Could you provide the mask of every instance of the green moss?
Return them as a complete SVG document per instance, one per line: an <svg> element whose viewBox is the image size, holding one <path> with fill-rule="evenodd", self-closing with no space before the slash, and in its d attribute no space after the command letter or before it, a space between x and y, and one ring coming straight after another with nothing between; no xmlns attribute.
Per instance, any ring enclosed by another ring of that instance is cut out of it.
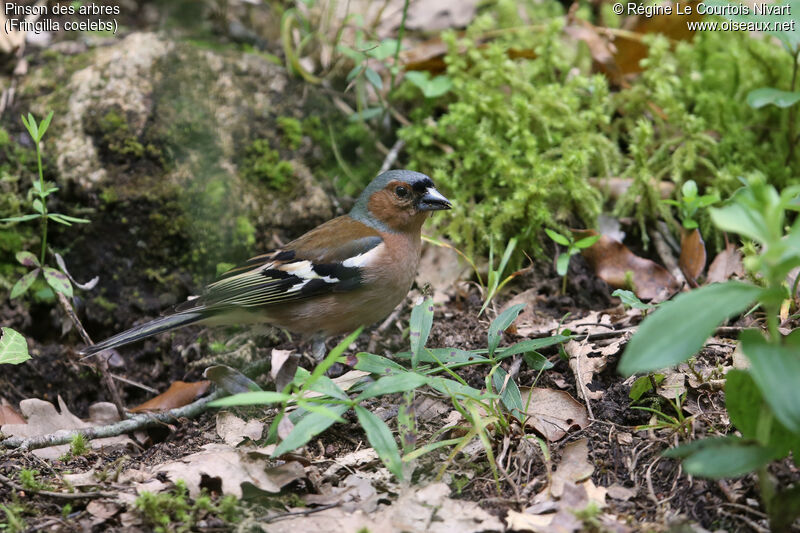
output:
<svg viewBox="0 0 800 533"><path fill-rule="evenodd" d="M236 218L235 231L234 235L236 240L247 248L251 248L255 245L256 239L256 230L248 218L244 216L240 216Z"/></svg>
<svg viewBox="0 0 800 533"><path fill-rule="evenodd" d="M292 117L278 117L277 122L283 134L282 141L289 149L294 150L300 147L302 140L303 133L302 129L302 125L300 121Z"/></svg>
<svg viewBox="0 0 800 533"><path fill-rule="evenodd" d="M147 524L157 532L173 531L178 532L192 531L200 518L209 515L215 515L230 524L238 522L241 517L241 509L238 501L232 496L224 496L216 502L204 492L193 501L189 497L185 482L178 480L173 492L156 494L148 492L144 492L136 499L135 506Z"/></svg>
<svg viewBox="0 0 800 533"><path fill-rule="evenodd" d="M152 143L145 143L132 131L126 117L118 109L112 108L100 114L89 114L86 128L88 132L96 138L102 156L116 164L120 164L132 162L146 158L153 161L162 161L163 155L160 150Z"/></svg>
<svg viewBox="0 0 800 533"><path fill-rule="evenodd" d="M281 160L279 153L271 148L268 139L256 139L245 149L244 158L240 167L244 177L264 184L271 189L283 192L291 190L294 179L294 169L290 161Z"/></svg>
<svg viewBox="0 0 800 533"><path fill-rule="evenodd" d="M117 309L118 305L110 301L102 295L97 296L93 297L93 302L109 313L113 312Z"/></svg>

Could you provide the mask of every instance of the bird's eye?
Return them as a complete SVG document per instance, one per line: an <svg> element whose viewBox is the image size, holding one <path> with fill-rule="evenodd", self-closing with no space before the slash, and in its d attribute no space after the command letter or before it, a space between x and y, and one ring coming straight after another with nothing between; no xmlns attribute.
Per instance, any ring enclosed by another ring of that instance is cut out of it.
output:
<svg viewBox="0 0 800 533"><path fill-rule="evenodd" d="M395 190L395 194L400 198L404 198L408 197L409 193L409 191L406 187L400 186L398 186Z"/></svg>

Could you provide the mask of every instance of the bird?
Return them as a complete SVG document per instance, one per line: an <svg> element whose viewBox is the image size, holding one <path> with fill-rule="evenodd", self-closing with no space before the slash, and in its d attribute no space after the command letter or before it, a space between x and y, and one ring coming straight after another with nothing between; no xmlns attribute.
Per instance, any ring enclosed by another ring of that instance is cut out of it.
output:
<svg viewBox="0 0 800 533"><path fill-rule="evenodd" d="M319 361L324 357L327 338L350 332L383 319L404 299L415 279L421 252L421 229L425 221L434 211L451 209L452 203L437 190L431 178L424 174L409 170L389 170L376 176L358 197L349 213L327 221L280 248L256 256L224 273L198 296L193 297L176 307L171 313L84 348L80 353L86 357L191 324L224 325L266 323L306 337L312 342L312 356Z"/></svg>

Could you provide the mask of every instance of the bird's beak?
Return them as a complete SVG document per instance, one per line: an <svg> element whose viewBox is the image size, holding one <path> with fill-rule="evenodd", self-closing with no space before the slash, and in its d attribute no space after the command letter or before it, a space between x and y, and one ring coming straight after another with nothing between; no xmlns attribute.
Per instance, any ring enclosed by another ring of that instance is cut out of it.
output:
<svg viewBox="0 0 800 533"><path fill-rule="evenodd" d="M420 211L430 211L451 209L452 205L451 202L433 187L428 187L424 195L419 200L417 206Z"/></svg>

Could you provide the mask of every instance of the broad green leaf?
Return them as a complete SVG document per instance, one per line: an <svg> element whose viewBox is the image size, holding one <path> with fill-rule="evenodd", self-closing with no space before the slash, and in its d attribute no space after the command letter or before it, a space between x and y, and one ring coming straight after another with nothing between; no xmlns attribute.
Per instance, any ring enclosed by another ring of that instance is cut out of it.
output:
<svg viewBox="0 0 800 533"><path fill-rule="evenodd" d="M570 258L570 254L566 253L561 253L557 258L556 262L557 274L562 277L566 275L568 271L569 264Z"/></svg>
<svg viewBox="0 0 800 533"><path fill-rule="evenodd" d="M380 375L387 375L393 372L406 372L406 368L399 364L385 357L364 352L355 355L358 361L354 368L362 371Z"/></svg>
<svg viewBox="0 0 800 533"><path fill-rule="evenodd" d="M445 75L437 75L431 79L423 90L423 93L426 98L437 98L443 96L451 90L453 85L449 76Z"/></svg>
<svg viewBox="0 0 800 533"><path fill-rule="evenodd" d="M298 400L298 406L313 414L318 414L328 418L334 422L344 422L344 419L340 416L341 414L324 405L318 403L306 401L301 399L302 400Z"/></svg>
<svg viewBox="0 0 800 533"><path fill-rule="evenodd" d="M662 369L682 362L697 353L702 347L705 341L726 318L739 314L746 309L758 298L762 290L758 287L738 282L728 282L706 286L677 296L674 300L664 303L651 315L644 320L624 351L618 369L621 374L625 375Z"/></svg>
<svg viewBox="0 0 800 533"><path fill-rule="evenodd" d="M27 120L24 114L21 118L23 123L28 131L34 142L39 142L38 127L36 121L32 114L28 112Z"/></svg>
<svg viewBox="0 0 800 533"><path fill-rule="evenodd" d="M755 470L768 463L775 458L774 450L762 446L754 442L736 438L725 437L723 438L710 438L701 440L669 450L662 455L669 457L683 457L683 466L687 473L698 476L716 479L741 476Z"/></svg>
<svg viewBox="0 0 800 533"><path fill-rule="evenodd" d="M513 379L506 380L508 373L501 367L497 367L492 377L492 382L496 392L500 394L501 400L511 414L520 420L524 420L525 417L523 409L523 404L520 391Z"/></svg>
<svg viewBox="0 0 800 533"><path fill-rule="evenodd" d="M656 307L655 305L643 303L632 291L620 289L616 289L612 294L612 296L620 298L623 304L636 309L648 310Z"/></svg>
<svg viewBox="0 0 800 533"><path fill-rule="evenodd" d="M428 382L429 377L412 372L404 372L404 373L381 377L376 381L368 386L358 397L358 400L379 396L412 390L420 387Z"/></svg>
<svg viewBox="0 0 800 533"><path fill-rule="evenodd" d="M383 86L381 77L376 71L369 67L364 69L365 76L370 83L378 90L382 90Z"/></svg>
<svg viewBox="0 0 800 533"><path fill-rule="evenodd" d="M442 393L452 397L464 397L473 399L479 401L487 400L493 398L497 398L497 395L485 393L479 390L461 383L457 381L445 378L437 377L430 380L428 384L430 387Z"/></svg>
<svg viewBox="0 0 800 533"><path fill-rule="evenodd" d="M286 438L277 447L272 455L273 458L298 448L306 444L310 439L324 431L336 421L325 414L309 412L295 426ZM349 405L331 405L328 409L337 415L341 415L349 409Z"/></svg>
<svg viewBox="0 0 800 533"><path fill-rule="evenodd" d="M367 55L381 61L393 57L397 50L399 44L397 40L392 38L388 38L383 40L376 46L367 51Z"/></svg>
<svg viewBox="0 0 800 533"><path fill-rule="evenodd" d="M42 214L44 213L44 207L41 201L38 198L33 200L32 205L33 208L37 213Z"/></svg>
<svg viewBox="0 0 800 533"><path fill-rule="evenodd" d="M795 92L785 91L773 88L768 88L764 87L750 91L747 96L747 103L753 108L758 109L767 105L774 105L780 108L786 108L791 106L800 101L800 92Z"/></svg>
<svg viewBox="0 0 800 533"><path fill-rule="evenodd" d="M563 335L553 335L553 336L536 339L529 339L521 341L502 349L495 360L501 360L516 354L523 353L533 352L540 349L569 341L571 338ZM547 369L552 367L551 363L544 358L543 367L534 369Z"/></svg>
<svg viewBox="0 0 800 533"><path fill-rule="evenodd" d="M489 356L494 355L502 337L502 333L511 325L524 308L526 304L518 304L508 308L497 317L491 324L488 331L488 350Z"/></svg>
<svg viewBox="0 0 800 533"><path fill-rule="evenodd" d="M0 364L19 364L31 358L28 352L28 348L27 343L24 337L13 329L3 326L0 330Z"/></svg>
<svg viewBox="0 0 800 533"><path fill-rule="evenodd" d="M360 64L358 64L349 72L346 78L346 81L350 81L356 77L364 68L364 66Z"/></svg>
<svg viewBox="0 0 800 533"><path fill-rule="evenodd" d="M760 332L753 330L746 330L741 333L740 337L742 350L751 363L750 373L761 392L765 400L772 410L777 419L790 431L800 434L800 387L797 382L800 377L800 354L796 348L783 345L775 345L768 343Z"/></svg>
<svg viewBox="0 0 800 533"><path fill-rule="evenodd" d="M770 235L769 230L763 217L759 212L749 207L741 205L740 203L732 203L720 208L709 208L709 212L713 222L716 226L724 231L734 232L763 244L770 240Z"/></svg>
<svg viewBox="0 0 800 533"><path fill-rule="evenodd" d="M474 352L455 348L430 348L422 351L419 356L419 363L435 363L440 362L444 365L448 366L454 364L476 363L489 361L487 358ZM394 355L395 359L411 359L413 354L410 352L401 352Z"/></svg>
<svg viewBox="0 0 800 533"><path fill-rule="evenodd" d="M47 282L54 290L63 294L69 298L73 297L73 288L67 276L63 273L51 267L44 267L43 271L44 277Z"/></svg>
<svg viewBox="0 0 800 533"><path fill-rule="evenodd" d="M368 441L386 466L398 479L403 479L402 466L402 462L397 445L388 426L377 416L358 404L355 409L359 422L366 434Z"/></svg>
<svg viewBox="0 0 800 533"><path fill-rule="evenodd" d="M41 215L37 213L38 214L30 214L14 217L0 219L0 222L6 223L17 222L21 222L41 218Z"/></svg>
<svg viewBox="0 0 800 533"><path fill-rule="evenodd" d="M591 247L594 244L600 239L601 235L595 235L586 237L575 242L574 246L579 249L583 249Z"/></svg>
<svg viewBox="0 0 800 533"><path fill-rule="evenodd" d="M313 391L334 398L342 400L348 400L349 398L345 392L331 379L326 376L321 376L315 380L315 381L309 389Z"/></svg>
<svg viewBox="0 0 800 533"><path fill-rule="evenodd" d="M569 246L569 240L564 236L552 230L546 228L545 233L555 242L564 246Z"/></svg>
<svg viewBox="0 0 800 533"><path fill-rule="evenodd" d="M18 262L24 266L31 267L36 267L40 266L38 258L30 252L26 251L21 251L16 254L16 258Z"/></svg>
<svg viewBox="0 0 800 533"><path fill-rule="evenodd" d="M26 292L34 282L40 273L40 269L36 268L22 276L15 284L12 288L9 298L13 299L18 297Z"/></svg>
<svg viewBox="0 0 800 533"><path fill-rule="evenodd" d="M769 505L770 511L770 527L772 531L791 531L792 525L798 516L800 516L800 485L795 484L795 486L780 491L772 497Z"/></svg>
<svg viewBox="0 0 800 533"><path fill-rule="evenodd" d="M653 388L652 384L655 382L657 386L664 380L665 376L664 374L657 374L653 375L647 375L637 378L632 385L629 394L630 399L635 402L639 400L642 396Z"/></svg>
<svg viewBox="0 0 800 533"><path fill-rule="evenodd" d="M217 407L247 405L268 405L278 403L282 403L292 398L289 394L273 391L252 391L241 393L215 400L209 403L210 406Z"/></svg>
<svg viewBox="0 0 800 533"><path fill-rule="evenodd" d="M433 302L431 298L425 298L423 302L419 304L412 309L409 326L410 328L410 341L412 356L412 368L416 368L420 357L421 352L424 348L431 330L434 315Z"/></svg>
<svg viewBox="0 0 800 533"><path fill-rule="evenodd" d="M743 437L747 439L758 439L758 424L763 422L765 414L763 410L768 408L759 389L749 372L735 369L726 373L725 396L726 407L732 424L741 432ZM786 429L782 423L773 417L768 438L769 447L775 450L778 457L783 457L792 449L800 449L800 434L795 434Z"/></svg>

